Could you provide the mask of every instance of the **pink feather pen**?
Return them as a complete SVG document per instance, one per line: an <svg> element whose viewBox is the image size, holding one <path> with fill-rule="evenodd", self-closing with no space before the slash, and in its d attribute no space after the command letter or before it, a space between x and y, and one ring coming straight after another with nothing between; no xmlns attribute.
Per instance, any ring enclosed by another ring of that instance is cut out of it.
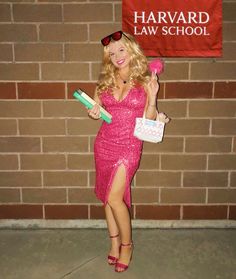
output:
<svg viewBox="0 0 236 279"><path fill-rule="evenodd" d="M162 60L158 58L155 59L150 62L149 62L148 66L150 71L156 73L154 74L161 75L159 74L163 73L164 69L164 64L163 60Z"/></svg>

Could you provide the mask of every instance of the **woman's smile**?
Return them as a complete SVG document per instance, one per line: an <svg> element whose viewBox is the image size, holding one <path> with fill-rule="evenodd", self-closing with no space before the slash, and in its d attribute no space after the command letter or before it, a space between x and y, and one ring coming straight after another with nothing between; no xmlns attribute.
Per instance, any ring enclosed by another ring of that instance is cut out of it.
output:
<svg viewBox="0 0 236 279"><path fill-rule="evenodd" d="M122 65L125 61L125 59L121 59L115 62L119 65Z"/></svg>

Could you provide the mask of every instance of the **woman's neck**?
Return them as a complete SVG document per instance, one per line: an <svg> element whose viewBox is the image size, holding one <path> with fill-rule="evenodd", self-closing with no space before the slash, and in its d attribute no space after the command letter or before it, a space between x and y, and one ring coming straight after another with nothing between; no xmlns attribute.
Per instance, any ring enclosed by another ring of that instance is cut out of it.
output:
<svg viewBox="0 0 236 279"><path fill-rule="evenodd" d="M120 78L124 81L127 81L128 80L130 75L129 70L129 68L123 68L125 69L120 69L118 73L119 73Z"/></svg>

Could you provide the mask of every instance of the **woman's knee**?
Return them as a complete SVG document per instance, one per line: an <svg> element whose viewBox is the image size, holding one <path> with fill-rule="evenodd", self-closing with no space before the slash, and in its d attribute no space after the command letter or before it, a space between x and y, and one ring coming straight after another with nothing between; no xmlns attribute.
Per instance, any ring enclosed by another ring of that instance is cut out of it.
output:
<svg viewBox="0 0 236 279"><path fill-rule="evenodd" d="M108 203L111 208L116 208L122 205L123 201L123 200L115 196L111 195L110 195L108 199Z"/></svg>

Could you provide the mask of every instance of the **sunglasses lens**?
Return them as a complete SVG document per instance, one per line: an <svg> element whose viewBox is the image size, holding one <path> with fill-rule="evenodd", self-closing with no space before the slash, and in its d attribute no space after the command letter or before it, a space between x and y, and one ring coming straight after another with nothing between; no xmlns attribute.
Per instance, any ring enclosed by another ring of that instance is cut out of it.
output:
<svg viewBox="0 0 236 279"><path fill-rule="evenodd" d="M110 43L110 39L111 40L109 36L106 37L101 40L101 41L104 46L106 46Z"/></svg>
<svg viewBox="0 0 236 279"><path fill-rule="evenodd" d="M121 31L117 31L119 32L116 32L112 34L112 38L116 41L120 40L122 36L122 32Z"/></svg>

